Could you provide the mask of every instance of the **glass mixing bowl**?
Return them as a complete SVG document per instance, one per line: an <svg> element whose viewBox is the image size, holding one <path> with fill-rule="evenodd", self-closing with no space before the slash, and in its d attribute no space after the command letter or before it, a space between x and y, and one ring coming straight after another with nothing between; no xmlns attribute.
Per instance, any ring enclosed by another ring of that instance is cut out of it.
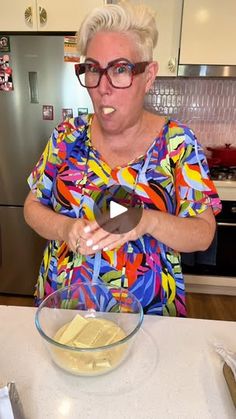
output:
<svg viewBox="0 0 236 419"><path fill-rule="evenodd" d="M81 282L58 290L46 297L36 311L35 322L37 328L45 343L53 361L61 368L73 374L91 376L103 374L116 368L125 358L128 354L143 320L143 312L141 304L133 294L126 289L103 283L95 284ZM77 340L82 340L83 335L83 344ZM96 342L100 342L98 347ZM72 341L69 339L73 336Z"/></svg>

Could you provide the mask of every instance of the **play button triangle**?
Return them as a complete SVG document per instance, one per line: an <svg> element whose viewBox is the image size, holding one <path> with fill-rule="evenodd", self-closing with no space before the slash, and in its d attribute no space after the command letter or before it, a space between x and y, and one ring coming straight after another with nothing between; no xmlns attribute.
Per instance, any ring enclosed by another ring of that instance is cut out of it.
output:
<svg viewBox="0 0 236 419"><path fill-rule="evenodd" d="M116 184L115 184L98 193L94 194L93 214L95 219L101 228L109 233L116 234L125 234L135 228L139 223L141 219L143 211L143 206L138 196L134 192L133 190L124 185Z"/></svg>
<svg viewBox="0 0 236 419"><path fill-rule="evenodd" d="M127 211L128 211L128 209L122 205L121 205L114 201L111 201L110 204L110 218L113 218L118 216Z"/></svg>

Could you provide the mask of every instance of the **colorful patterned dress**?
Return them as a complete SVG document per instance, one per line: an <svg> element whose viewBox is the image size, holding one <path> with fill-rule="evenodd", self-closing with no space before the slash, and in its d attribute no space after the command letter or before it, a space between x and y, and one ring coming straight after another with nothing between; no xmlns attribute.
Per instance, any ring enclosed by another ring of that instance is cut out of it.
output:
<svg viewBox="0 0 236 419"><path fill-rule="evenodd" d="M145 209L155 209L183 217L193 216L201 213L211 206L215 214L220 211L221 205L213 183L209 178L209 170L204 153L192 131L184 125L174 120L166 119L164 126L149 148L147 153L126 166L111 169L91 143L90 132L92 114L68 120L55 129L40 159L33 170L28 180L29 185L41 203L51 208L58 213L74 218L84 217L90 220L94 219L94 204L98 195L113 185L119 184L134 189ZM184 317L186 314L184 281L181 269L181 259L179 253L149 235L144 235L135 241L131 241L112 251L102 251L95 255L85 256L71 252L66 243L55 240L49 241L45 249L36 287L36 304L40 303L46 296L61 287L81 281L102 281L127 288L140 300L145 314L152 314Z"/></svg>

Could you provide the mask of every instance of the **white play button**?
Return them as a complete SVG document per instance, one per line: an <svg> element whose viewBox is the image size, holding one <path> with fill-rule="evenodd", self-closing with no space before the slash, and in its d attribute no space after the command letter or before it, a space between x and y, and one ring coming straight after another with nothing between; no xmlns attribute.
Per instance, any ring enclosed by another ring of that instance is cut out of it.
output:
<svg viewBox="0 0 236 419"><path fill-rule="evenodd" d="M121 205L114 201L110 201L110 218L113 218L118 216L127 211L128 211L128 209L122 205Z"/></svg>
<svg viewBox="0 0 236 419"><path fill-rule="evenodd" d="M98 193L95 194L93 209L94 217L100 227L110 234L125 234L135 228L139 223L142 217L143 207L140 197L134 193L133 189L130 189L125 186L115 183L114 184Z"/></svg>

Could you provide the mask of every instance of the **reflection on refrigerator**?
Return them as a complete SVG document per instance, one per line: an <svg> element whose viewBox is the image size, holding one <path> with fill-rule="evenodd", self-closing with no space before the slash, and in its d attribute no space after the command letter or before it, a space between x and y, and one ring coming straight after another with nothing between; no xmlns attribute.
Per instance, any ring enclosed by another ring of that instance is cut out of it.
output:
<svg viewBox="0 0 236 419"><path fill-rule="evenodd" d="M27 183L27 178L35 164L38 160L55 126L63 120L63 109L68 109L76 117L78 113L78 108L85 108L92 112L92 104L86 90L80 86L74 73L74 64L70 62L64 62L64 35L11 35L10 40L10 60L14 89L10 91L0 91L0 216L0 293L32 295L37 278L45 244L45 240L40 237L26 225L23 215L23 203L29 191Z"/></svg>

